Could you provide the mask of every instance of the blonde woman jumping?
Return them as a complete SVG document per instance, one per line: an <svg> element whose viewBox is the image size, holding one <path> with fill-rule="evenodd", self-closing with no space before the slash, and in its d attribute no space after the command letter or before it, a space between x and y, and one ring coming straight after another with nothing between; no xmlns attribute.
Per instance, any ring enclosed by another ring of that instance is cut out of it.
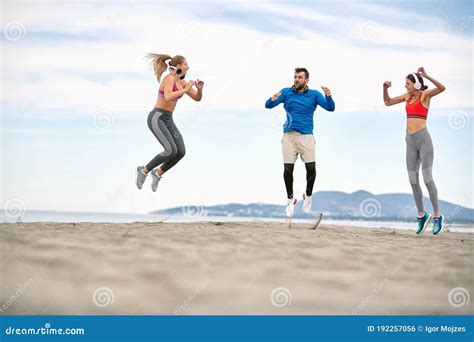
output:
<svg viewBox="0 0 474 342"><path fill-rule="evenodd" d="M186 94L196 101L202 100L202 93L204 82L199 80L193 81L185 81L184 78L189 69L188 63L184 57L179 55L172 57L165 54L153 54L151 53L146 56L152 60L154 70L157 79L160 84L156 103L153 110L149 113L147 122L150 129L164 149L146 164L146 166L138 166L136 170L136 186L141 189L148 175L151 174L152 180L151 189L155 193L163 174L177 164L185 156L185 146L183 138L180 132L173 121L173 112L179 99ZM166 69L170 72L161 80L161 76ZM196 89L192 89L194 85Z"/></svg>

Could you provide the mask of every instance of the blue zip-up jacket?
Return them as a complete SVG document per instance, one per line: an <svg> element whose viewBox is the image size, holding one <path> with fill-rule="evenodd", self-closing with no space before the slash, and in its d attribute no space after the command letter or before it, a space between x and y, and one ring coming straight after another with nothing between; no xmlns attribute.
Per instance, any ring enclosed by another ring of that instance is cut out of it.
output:
<svg viewBox="0 0 474 342"><path fill-rule="evenodd" d="M273 102L270 97L266 102L264 107L268 108L272 108L279 105L280 103L284 103L284 108L286 112L286 121L283 127L284 132L295 131L304 134L313 134L313 119L315 110L318 105L329 111L335 111L335 104L331 96L326 96L316 90L309 89L307 92L297 92L290 88L284 88L280 91L281 95Z"/></svg>

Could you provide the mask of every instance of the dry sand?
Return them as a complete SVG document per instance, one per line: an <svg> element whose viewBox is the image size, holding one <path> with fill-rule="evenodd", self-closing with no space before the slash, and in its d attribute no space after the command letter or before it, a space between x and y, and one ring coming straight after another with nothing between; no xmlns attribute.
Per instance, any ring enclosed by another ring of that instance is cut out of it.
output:
<svg viewBox="0 0 474 342"><path fill-rule="evenodd" d="M416 236L413 231L386 229L370 229L322 225L315 231L299 224L290 229L283 223L253 222L233 222L217 223L204 222L200 223L141 223L119 224L82 223L76 225L61 223L0 224L1 249L0 314L170 314L347 314L473 314L473 304L467 296L473 295L473 234L444 232L437 237L426 231L422 236Z"/></svg>

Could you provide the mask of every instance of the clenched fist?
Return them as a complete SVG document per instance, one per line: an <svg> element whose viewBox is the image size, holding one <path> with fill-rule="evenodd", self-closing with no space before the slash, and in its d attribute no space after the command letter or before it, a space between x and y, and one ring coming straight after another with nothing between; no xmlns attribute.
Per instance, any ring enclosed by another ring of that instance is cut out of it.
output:
<svg viewBox="0 0 474 342"><path fill-rule="evenodd" d="M271 99L273 102L277 100L281 94L279 91L278 93L276 93L273 95Z"/></svg>
<svg viewBox="0 0 474 342"><path fill-rule="evenodd" d="M329 88L323 86L321 87L324 92L326 96L331 96L331 92Z"/></svg>

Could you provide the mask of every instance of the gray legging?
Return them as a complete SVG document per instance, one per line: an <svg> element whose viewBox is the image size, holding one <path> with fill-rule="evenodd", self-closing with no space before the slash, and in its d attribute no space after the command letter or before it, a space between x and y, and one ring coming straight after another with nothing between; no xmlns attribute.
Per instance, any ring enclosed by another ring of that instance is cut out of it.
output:
<svg viewBox="0 0 474 342"><path fill-rule="evenodd" d="M146 166L147 169L151 171L156 167L160 165L163 172L165 172L174 166L178 161L184 157L185 153L185 145L182 136L173 121L172 112L157 108L154 108L150 113L147 120L148 126L165 150L154 157Z"/></svg>
<svg viewBox="0 0 474 342"><path fill-rule="evenodd" d="M438 198L437 189L432 176L432 170L434 154L434 150L432 140L427 128L425 128L413 134L406 134L406 141L407 145L406 152L406 161L410 184L411 184L418 212L422 212L424 211L422 191L419 180L419 169L421 164L424 182L427 188L434 211L438 211Z"/></svg>

